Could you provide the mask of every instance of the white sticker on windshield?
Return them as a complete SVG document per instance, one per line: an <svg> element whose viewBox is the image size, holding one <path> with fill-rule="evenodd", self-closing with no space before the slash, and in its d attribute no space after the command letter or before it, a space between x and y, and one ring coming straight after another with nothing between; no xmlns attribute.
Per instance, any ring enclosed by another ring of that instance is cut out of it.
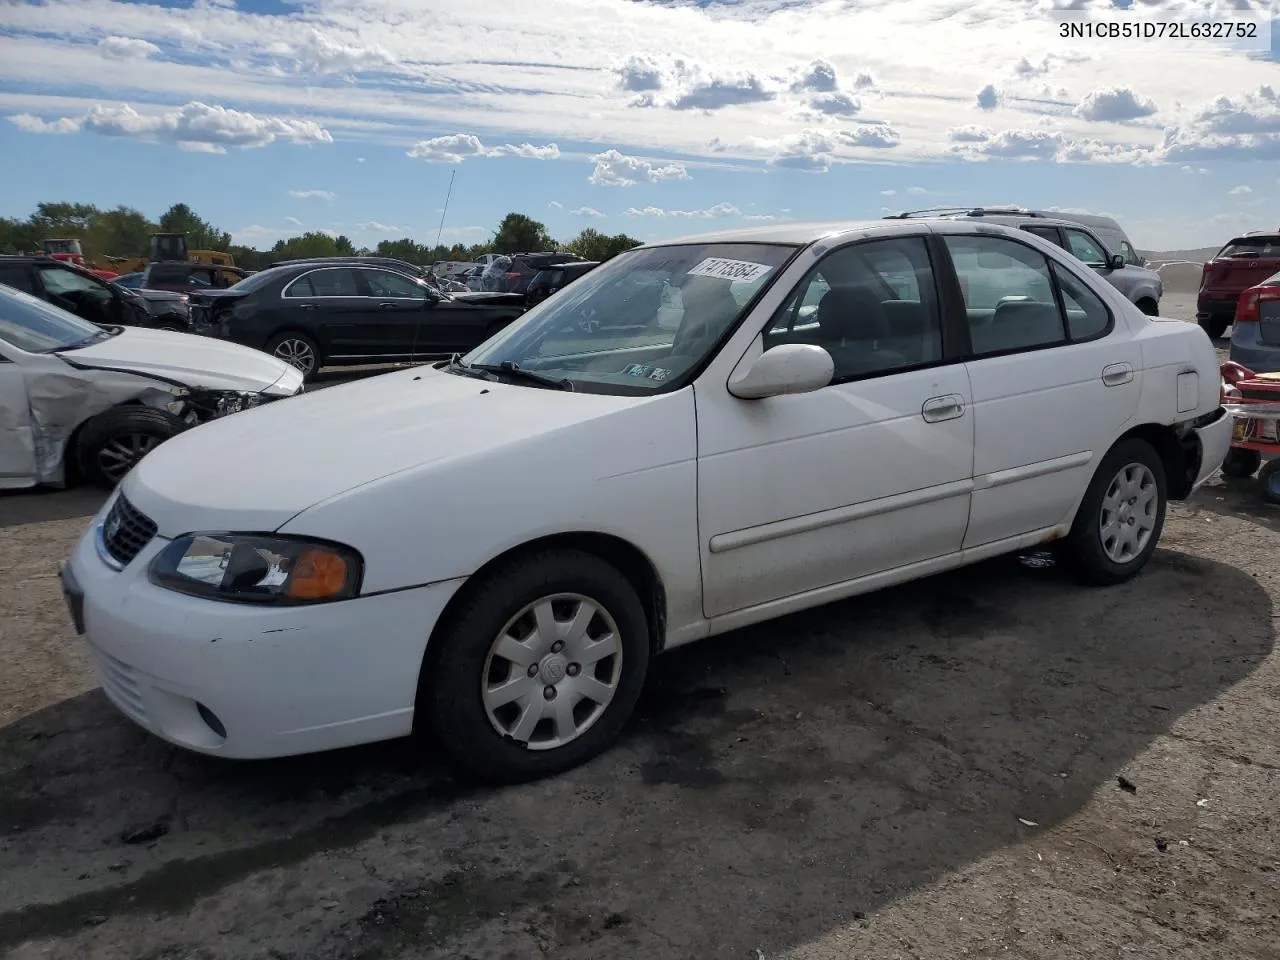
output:
<svg viewBox="0 0 1280 960"><path fill-rule="evenodd" d="M766 274L773 268L768 265L745 261L721 258L707 258L689 270L687 275L708 277L740 282L753 282Z"/></svg>

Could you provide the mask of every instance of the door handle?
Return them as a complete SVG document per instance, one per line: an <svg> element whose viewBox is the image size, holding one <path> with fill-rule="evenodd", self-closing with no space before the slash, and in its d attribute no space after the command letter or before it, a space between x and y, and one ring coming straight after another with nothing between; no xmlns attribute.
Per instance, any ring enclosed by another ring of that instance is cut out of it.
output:
<svg viewBox="0 0 1280 960"><path fill-rule="evenodd" d="M1131 382L1133 378L1133 367L1127 362L1108 364L1103 369L1101 378L1105 386L1112 387Z"/></svg>
<svg viewBox="0 0 1280 960"><path fill-rule="evenodd" d="M312 303L303 303L299 305L301 310L306 310L311 311L316 309L316 305Z"/></svg>
<svg viewBox="0 0 1280 960"><path fill-rule="evenodd" d="M396 308L396 304L389 302L383 302L379 304L379 309L384 310L388 310Z"/></svg>
<svg viewBox="0 0 1280 960"><path fill-rule="evenodd" d="M926 400L922 407L922 415L924 420L928 422L938 422L957 418L963 415L965 407L963 396L955 395L947 395Z"/></svg>

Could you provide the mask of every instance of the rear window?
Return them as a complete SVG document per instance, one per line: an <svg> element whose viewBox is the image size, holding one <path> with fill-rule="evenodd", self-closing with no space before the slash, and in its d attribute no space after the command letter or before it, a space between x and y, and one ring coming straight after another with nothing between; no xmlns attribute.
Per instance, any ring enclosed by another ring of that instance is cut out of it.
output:
<svg viewBox="0 0 1280 960"><path fill-rule="evenodd" d="M1233 239L1218 253L1215 259L1222 258L1267 258L1280 257L1280 236L1267 236L1247 237Z"/></svg>

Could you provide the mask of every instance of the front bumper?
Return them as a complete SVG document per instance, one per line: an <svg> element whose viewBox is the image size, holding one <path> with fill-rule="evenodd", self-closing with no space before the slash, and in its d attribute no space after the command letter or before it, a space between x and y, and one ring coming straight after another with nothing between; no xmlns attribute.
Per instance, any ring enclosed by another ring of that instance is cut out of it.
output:
<svg viewBox="0 0 1280 960"><path fill-rule="evenodd" d="M269 608L201 600L151 585L145 568L169 541L157 536L119 573L103 562L97 547L97 528L111 501L76 545L62 578L74 620L78 614L97 677L109 701L139 726L176 745L199 752L233 758L263 758L308 753L403 736L411 731L418 678L426 643L436 621L461 581L453 581L310 607Z"/></svg>

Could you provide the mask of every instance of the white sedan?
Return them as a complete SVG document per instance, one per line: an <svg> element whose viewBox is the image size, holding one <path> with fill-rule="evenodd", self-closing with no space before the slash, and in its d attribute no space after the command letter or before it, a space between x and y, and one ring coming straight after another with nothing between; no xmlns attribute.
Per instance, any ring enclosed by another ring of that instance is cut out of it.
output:
<svg viewBox="0 0 1280 960"><path fill-rule="evenodd" d="M459 763L486 780L515 781L560 772L604 750L628 720L655 654L717 633L1052 540L1083 582L1116 585L1141 571L1159 541L1167 500L1185 497L1220 466L1229 442L1214 348L1198 326L1146 316L1066 251L1023 231L957 220L915 220L767 227L644 246L620 255L547 300L463 358L386 375L256 409L179 436L145 457L103 508L63 569L68 601L110 700L141 727L188 749L240 759L295 754L431 731Z"/></svg>

